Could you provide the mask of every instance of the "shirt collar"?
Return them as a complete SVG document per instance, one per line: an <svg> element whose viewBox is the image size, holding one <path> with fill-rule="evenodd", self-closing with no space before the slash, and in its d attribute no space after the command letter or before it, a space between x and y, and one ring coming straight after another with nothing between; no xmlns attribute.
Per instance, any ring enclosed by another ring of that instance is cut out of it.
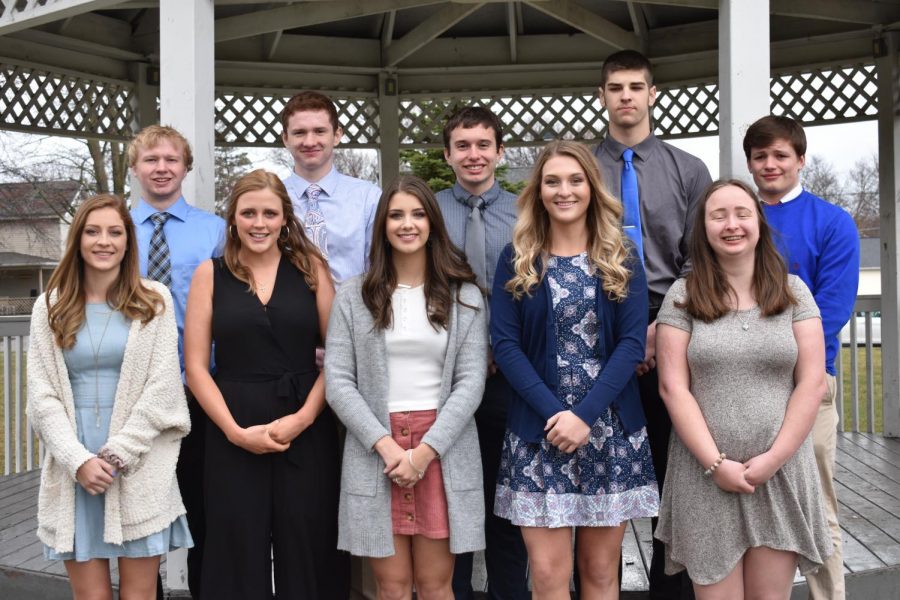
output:
<svg viewBox="0 0 900 600"><path fill-rule="evenodd" d="M291 177L296 179L299 183L298 188L303 195L309 186L315 183L320 187L327 197L334 197L339 180L339 174L333 165L331 170L317 182L310 182L292 170Z"/></svg>
<svg viewBox="0 0 900 600"><path fill-rule="evenodd" d="M138 204L133 211L134 219L136 223L142 223L148 220L150 217L158 212L165 212L181 221L185 221L189 210L189 206L183 196L182 196L171 206L164 211L159 211L141 198Z"/></svg>
<svg viewBox="0 0 900 600"><path fill-rule="evenodd" d="M647 159L658 146L660 142L652 132L646 138L639 143L631 147L635 155L645 162ZM617 161L622 159L622 154L628 147L623 144L607 133L607 134L602 144L602 148L609 153L612 158Z"/></svg>
<svg viewBox="0 0 900 600"><path fill-rule="evenodd" d="M499 183L496 179L490 188L480 195L485 203L485 207L489 206L499 198L502 190ZM452 196L459 202L466 205L469 198L473 195L462 187L457 180L452 189Z"/></svg>
<svg viewBox="0 0 900 600"><path fill-rule="evenodd" d="M802 184L798 184L797 186L785 194L779 201L780 204L784 204L793 200L799 197L803 191Z"/></svg>

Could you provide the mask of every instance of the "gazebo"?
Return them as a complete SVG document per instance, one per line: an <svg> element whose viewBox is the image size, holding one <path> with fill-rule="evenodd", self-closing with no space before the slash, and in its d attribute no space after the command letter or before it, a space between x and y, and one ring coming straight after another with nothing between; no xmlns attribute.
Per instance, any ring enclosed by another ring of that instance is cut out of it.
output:
<svg viewBox="0 0 900 600"><path fill-rule="evenodd" d="M506 146L535 146L557 136L590 142L602 136L606 124L596 94L600 66L607 55L622 48L639 49L653 60L659 94L654 119L657 134L668 138L719 135L721 176L744 176L747 170L739 142L748 123L769 112L792 116L809 125L877 119L880 164L883 390L884 436L900 437L900 300L897 283L900 223L896 217L900 168L900 81L898 77L900 2L895 0L248 0L3 0L0 4L0 128L29 133L125 141L144 125L162 121L181 130L194 146L195 166L185 185L185 197L199 205L213 208L213 146L280 146L279 113L287 97L302 89L318 89L336 99L345 133L342 147L378 149L382 182L399 171L399 150L441 146L433 126L456 104L482 103L496 112L507 126Z"/></svg>

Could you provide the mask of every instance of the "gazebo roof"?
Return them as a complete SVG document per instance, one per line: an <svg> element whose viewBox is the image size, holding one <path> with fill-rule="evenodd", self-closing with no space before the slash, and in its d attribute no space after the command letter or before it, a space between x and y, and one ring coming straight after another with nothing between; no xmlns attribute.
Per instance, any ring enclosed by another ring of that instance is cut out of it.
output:
<svg viewBox="0 0 900 600"><path fill-rule="evenodd" d="M387 69L401 74L401 93L596 85L596 68L610 52L627 47L642 50L657 63L657 77L662 84L712 80L717 73L718 0L653 0L642 2L619 0L445 1L431 0L314 0L289 2L285 0L215 0L217 85L277 88L315 87L363 91L375 90L377 73ZM159 9L156 1L58 0L18 13L7 7L0 19L0 55L121 79L130 79L129 62L159 60ZM874 37L900 23L900 2L880 0L779 0L771 2L772 67L777 69L839 64L872 58Z"/></svg>
<svg viewBox="0 0 900 600"><path fill-rule="evenodd" d="M246 146L278 145L278 115L286 97L301 89L320 89L337 99L348 147L380 147L379 97L399 95L400 147L428 147L438 143L428 123L440 120L456 102L489 104L509 126L508 145L540 143L552 125L557 135L593 140L605 124L594 94L604 57L621 48L638 48L651 58L662 95L656 109L657 134L670 137L712 135L718 132L719 0L532 0L528 1L418 0L214 0L216 143ZM0 127L29 132L123 140L143 123L154 122L159 80L160 9L158 0L48 0L43 4L5 2L0 15ZM873 58L884 51L883 32L900 27L900 2L893 0L771 0L772 112L794 116L808 124L874 119L877 114Z"/></svg>

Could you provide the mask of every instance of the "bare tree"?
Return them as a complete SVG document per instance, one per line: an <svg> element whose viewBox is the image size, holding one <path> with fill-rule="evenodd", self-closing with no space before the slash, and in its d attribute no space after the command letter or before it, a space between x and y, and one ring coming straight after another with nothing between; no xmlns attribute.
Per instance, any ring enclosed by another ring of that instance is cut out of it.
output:
<svg viewBox="0 0 900 600"><path fill-rule="evenodd" d="M215 207L217 215L224 216L231 191L238 179L249 171L252 167L252 162L245 152L233 147L215 147Z"/></svg>
<svg viewBox="0 0 900 600"><path fill-rule="evenodd" d="M845 204L843 183L839 175L830 162L819 156L814 155L809 157L802 172L804 188L813 194L830 202L846 208Z"/></svg>
<svg viewBox="0 0 900 600"><path fill-rule="evenodd" d="M847 202L847 208L853 217L862 236L869 237L878 234L880 214L879 185L879 164L877 155L873 155L871 158L858 160L849 171L848 176L847 191L845 195Z"/></svg>
<svg viewBox="0 0 900 600"><path fill-rule="evenodd" d="M334 148L334 165L337 171L343 174L373 182L378 184L379 169L377 151L340 148ZM290 172L294 166L294 162L290 153L285 148L277 148L271 150L267 157L268 161L280 167L284 167L285 172Z"/></svg>

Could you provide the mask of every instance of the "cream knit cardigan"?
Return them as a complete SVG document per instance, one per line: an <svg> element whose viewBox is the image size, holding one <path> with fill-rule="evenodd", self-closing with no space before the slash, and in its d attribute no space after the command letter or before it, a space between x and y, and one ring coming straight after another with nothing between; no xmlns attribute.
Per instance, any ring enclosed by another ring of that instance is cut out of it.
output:
<svg viewBox="0 0 900 600"><path fill-rule="evenodd" d="M116 477L105 495L105 525L102 540L116 545L161 531L185 512L175 474L181 439L190 431L190 420L180 373L177 332L172 297L164 285L144 279L143 284L161 294L165 301L165 311L143 326L139 320L131 323L116 393L106 447L125 462L126 470ZM72 389L62 351L56 344L49 326L45 296L41 295L34 304L27 361L28 389L27 416L48 450L42 470L38 504L38 538L57 552L71 552L74 546L76 470L93 456L78 440Z"/></svg>

